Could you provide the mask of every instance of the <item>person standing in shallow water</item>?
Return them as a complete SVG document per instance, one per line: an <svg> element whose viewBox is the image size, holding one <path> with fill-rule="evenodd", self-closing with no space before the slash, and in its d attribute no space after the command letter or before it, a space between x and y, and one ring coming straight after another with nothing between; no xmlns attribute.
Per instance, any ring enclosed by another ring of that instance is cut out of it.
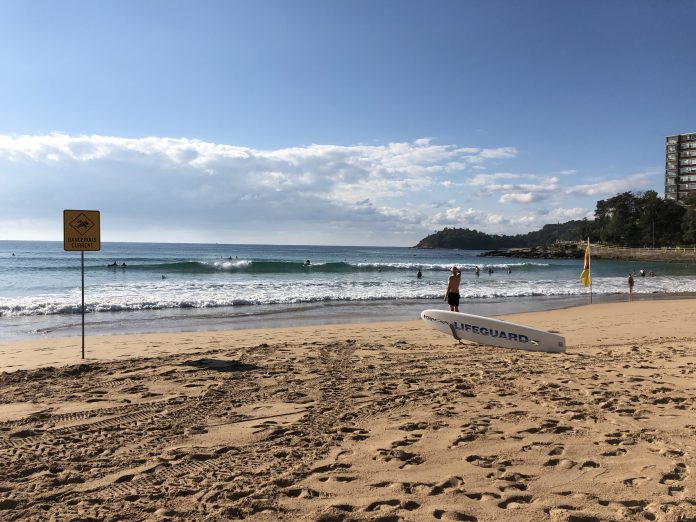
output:
<svg viewBox="0 0 696 522"><path fill-rule="evenodd" d="M631 273L628 273L628 280L627 278L628 286L628 293L629 295L628 298L630 302L632 299L633 289L634 283L634 279Z"/></svg>
<svg viewBox="0 0 696 522"><path fill-rule="evenodd" d="M456 265L450 269L451 274L448 279L448 283L445 295L445 299L448 303L450 311L458 312L459 310L460 293L459 292L461 276L461 272Z"/></svg>

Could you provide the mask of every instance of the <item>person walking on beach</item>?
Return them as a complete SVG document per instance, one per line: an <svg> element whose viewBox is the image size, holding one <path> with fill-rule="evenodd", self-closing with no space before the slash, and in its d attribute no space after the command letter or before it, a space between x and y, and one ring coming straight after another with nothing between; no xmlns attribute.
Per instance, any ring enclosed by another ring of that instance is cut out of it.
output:
<svg viewBox="0 0 696 522"><path fill-rule="evenodd" d="M445 295L445 299L449 305L450 311L458 312L460 297L459 291L461 276L461 272L456 265L450 269L451 274L448 279L448 283Z"/></svg>
<svg viewBox="0 0 696 522"><path fill-rule="evenodd" d="M633 277L631 273L628 273L628 277L627 281L628 283L629 297L629 301L633 300L632 299L632 295L633 291L634 281Z"/></svg>

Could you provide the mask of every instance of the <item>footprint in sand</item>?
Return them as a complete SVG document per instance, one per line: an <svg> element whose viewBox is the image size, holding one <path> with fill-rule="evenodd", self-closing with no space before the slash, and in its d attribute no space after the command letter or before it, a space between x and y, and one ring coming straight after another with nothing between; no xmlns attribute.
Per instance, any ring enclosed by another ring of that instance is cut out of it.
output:
<svg viewBox="0 0 696 522"><path fill-rule="evenodd" d="M308 488L292 488L294 489L289 489L283 492L283 493L289 497L306 499L309 498L316 498L321 495L318 491Z"/></svg>
<svg viewBox="0 0 696 522"><path fill-rule="evenodd" d="M401 461L403 464L399 466L402 469L407 466L422 464L424 461L423 457L415 453L412 453L396 449L377 449L378 456L373 457L373 460L381 460L385 462L390 462L393 460Z"/></svg>
<svg viewBox="0 0 696 522"><path fill-rule="evenodd" d="M417 433L413 433L400 440L398 440L392 443L391 446L393 448L409 446L417 442L422 438L422 434Z"/></svg>
<svg viewBox="0 0 696 522"><path fill-rule="evenodd" d="M344 426L339 429L339 433L345 434L349 434L349 438L356 441L361 441L365 440L369 438L369 432L361 428L354 427L348 426Z"/></svg>
<svg viewBox="0 0 696 522"><path fill-rule="evenodd" d="M367 506L365 510L368 512L380 511L380 510L392 508L401 508L406 510L411 511L418 509L421 505L414 501L409 501L403 502L397 499L390 499L388 500L381 500L373 502Z"/></svg>
<svg viewBox="0 0 696 522"><path fill-rule="evenodd" d="M687 474L687 466L683 463L677 463L671 472L669 472L663 475L659 482L662 484L669 485L673 484L675 482L683 481Z"/></svg>
<svg viewBox="0 0 696 522"><path fill-rule="evenodd" d="M398 430L406 431L410 431L425 430L429 427L428 423L424 422L410 422L403 425L399 426Z"/></svg>
<svg viewBox="0 0 696 522"><path fill-rule="evenodd" d="M528 504L532 502L533 498L531 495L515 495L508 498L498 504L499 507L503 509L516 509L520 508L524 504Z"/></svg>
<svg viewBox="0 0 696 522"><path fill-rule="evenodd" d="M648 477L644 476L639 476L641 477L634 477L626 479L623 482L624 485L628 487L634 487L650 480Z"/></svg>
<svg viewBox="0 0 696 522"><path fill-rule="evenodd" d="M680 450L670 449L664 449L659 451L660 454L668 458L678 458L683 457L684 453L684 452Z"/></svg>
<svg viewBox="0 0 696 522"><path fill-rule="evenodd" d="M615 457L623 455L627 453L627 450L623 448L617 448L600 454L602 455L600 456L607 457Z"/></svg>
<svg viewBox="0 0 696 522"><path fill-rule="evenodd" d="M327 477L322 477L318 479L321 482L328 482L333 481L341 483L347 483L356 480L356 477L348 476L325 476Z"/></svg>
<svg viewBox="0 0 696 522"><path fill-rule="evenodd" d="M431 496L439 495L452 490L458 492L462 491L461 485L462 486L464 481L461 476L453 476L433 486L429 493L430 497Z"/></svg>
<svg viewBox="0 0 696 522"><path fill-rule="evenodd" d="M505 472L506 468L514 464L511 460L501 460L501 457L496 455L487 456L472 455L465 457L465 461L482 468L491 468L495 467L499 472Z"/></svg>
<svg viewBox="0 0 696 522"><path fill-rule="evenodd" d="M459 521L475 522L478 520L475 516L456 511L449 511L438 509L433 512L433 516L436 520Z"/></svg>
<svg viewBox="0 0 696 522"><path fill-rule="evenodd" d="M505 492L509 490L522 491L526 491L528 487L525 483L511 482L507 482L497 486L501 492Z"/></svg>
<svg viewBox="0 0 696 522"><path fill-rule="evenodd" d="M495 456L488 456L470 455L465 458L465 461L470 463L476 466L484 468L491 468L493 465L497 457Z"/></svg>
<svg viewBox="0 0 696 522"><path fill-rule="evenodd" d="M571 460L567 459L551 459L546 462L542 465L549 467L558 467L561 469L570 469L577 465L577 463Z"/></svg>
<svg viewBox="0 0 696 522"><path fill-rule="evenodd" d="M683 497L686 491L686 488L682 485L676 484L674 485L670 485L668 488L668 494L671 496L675 496L681 498Z"/></svg>
<svg viewBox="0 0 696 522"><path fill-rule="evenodd" d="M461 425L462 430L461 434L455 439L450 447L455 448L466 442L470 442L485 436L489 430L491 421L486 417L477 420L469 424ZM496 433L503 433L501 432L493 432Z"/></svg>

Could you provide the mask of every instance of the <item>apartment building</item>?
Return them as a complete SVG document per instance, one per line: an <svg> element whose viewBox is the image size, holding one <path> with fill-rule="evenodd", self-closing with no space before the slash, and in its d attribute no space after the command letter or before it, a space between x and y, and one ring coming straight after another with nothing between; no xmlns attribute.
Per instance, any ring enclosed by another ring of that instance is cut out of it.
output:
<svg viewBox="0 0 696 522"><path fill-rule="evenodd" d="M665 197L679 201L684 200L689 193L696 193L696 133L667 136L666 140L665 186Z"/></svg>

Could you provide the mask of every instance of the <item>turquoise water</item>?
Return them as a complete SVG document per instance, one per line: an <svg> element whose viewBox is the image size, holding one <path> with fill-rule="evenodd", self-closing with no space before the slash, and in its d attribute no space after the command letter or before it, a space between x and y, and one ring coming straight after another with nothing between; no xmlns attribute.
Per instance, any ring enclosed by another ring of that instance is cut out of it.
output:
<svg viewBox="0 0 696 522"><path fill-rule="evenodd" d="M589 290L579 284L582 260L537 260L479 257L477 251L445 250L422 250L407 248L188 244L104 243L100 252L85 252L85 305L91 333L270 326L358 320L418 318L419 309L441 306L449 268L454 264L462 268L462 310L487 315L578 304L589 297ZM0 338L19 338L42 334L71 335L79 333L81 302L80 253L62 251L62 242L30 242L0 241ZM626 273L643 269L657 272L657 277L636 278L636 294L696 292L696 266L689 264L653 263L643 267L633 262L593 261L593 294L597 299L626 292ZM476 266L482 269L478 278L473 271ZM420 268L423 278L415 277Z"/></svg>

